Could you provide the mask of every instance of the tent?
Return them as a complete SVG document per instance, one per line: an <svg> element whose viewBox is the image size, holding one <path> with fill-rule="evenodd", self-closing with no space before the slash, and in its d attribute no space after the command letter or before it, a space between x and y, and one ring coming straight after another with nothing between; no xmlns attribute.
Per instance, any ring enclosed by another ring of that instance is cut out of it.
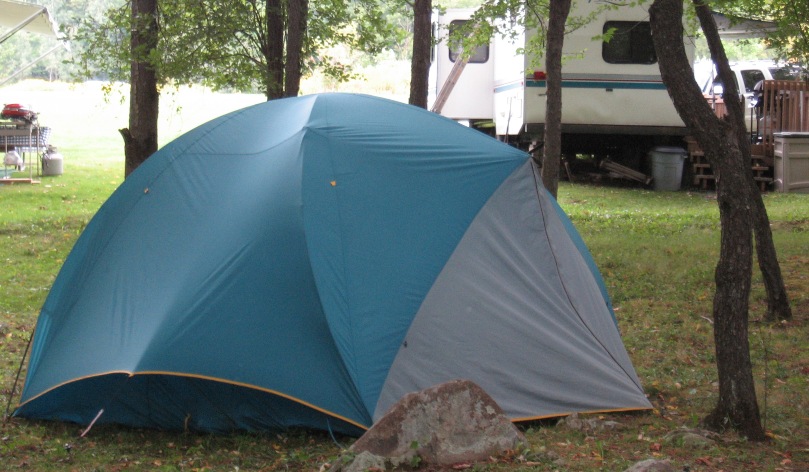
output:
<svg viewBox="0 0 809 472"><path fill-rule="evenodd" d="M18 416L91 424L94 420L143 427L221 431L305 427L359 435L404 394L456 378L471 379L489 393L515 421L587 412L651 408L622 343L601 278L569 220L541 186L536 167L527 154L426 110L379 98L347 94L321 94L267 102L222 116L176 139L147 160L117 189L84 230L54 283L38 319Z"/></svg>

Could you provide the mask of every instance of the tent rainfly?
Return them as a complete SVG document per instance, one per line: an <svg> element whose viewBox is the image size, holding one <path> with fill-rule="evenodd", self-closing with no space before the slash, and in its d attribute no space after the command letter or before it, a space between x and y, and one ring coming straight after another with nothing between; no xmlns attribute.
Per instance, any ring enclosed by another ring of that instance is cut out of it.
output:
<svg viewBox="0 0 809 472"><path fill-rule="evenodd" d="M118 188L84 230L55 281L38 319L18 416L91 424L94 420L143 427L210 431L267 430L297 426L360 435L404 395L452 379L471 379L490 394L514 422L569 414L651 408L623 345L601 277L576 230L546 190L529 155L426 110L375 97L346 94L323 94L271 101L227 114L183 135L153 155Z"/></svg>

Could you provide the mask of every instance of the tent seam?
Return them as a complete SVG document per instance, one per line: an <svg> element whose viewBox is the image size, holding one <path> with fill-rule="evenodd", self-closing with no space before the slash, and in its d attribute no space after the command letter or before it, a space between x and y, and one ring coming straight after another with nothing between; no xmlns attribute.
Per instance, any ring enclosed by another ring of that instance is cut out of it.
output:
<svg viewBox="0 0 809 472"><path fill-rule="evenodd" d="M591 336L621 370L639 390L643 393L643 388L615 357L612 353L595 334L590 326L585 321L581 314L573 302L566 283L565 278L561 276L559 262L555 251L549 250L554 262L554 266L565 295L571 308ZM532 159L531 168L535 183L535 193L539 204L538 206L543 219L542 224L545 229L544 234L550 248L551 242L547 229L547 216L540 197L539 192L545 187L541 185L541 181L537 175L536 165Z"/></svg>
<svg viewBox="0 0 809 472"><path fill-rule="evenodd" d="M349 344L351 348L350 357L351 365L355 369L349 369L346 360L343 356L339 347L338 348L343 366L352 378L356 392L369 418L373 418L373 412L369 412L362 394L358 389L360 382L359 373L356 368L356 362L357 356L354 347L356 342L354 324L350 314L352 313L350 291L347 285L345 287L345 300L346 312L350 329L348 330L350 335ZM342 273L342 279L347 281L350 279L345 272L346 268L345 257L346 251L344 238L341 237L344 232L342 226L344 220L341 210L343 206L341 203L341 192L336 189L334 198L337 215L337 222L339 226L337 233L339 237L339 249L340 265ZM337 174L334 164L333 154L329 153L325 157L329 165L330 175L333 179L332 184L335 189L340 186L340 182L336 180ZM311 129L307 126L307 132L317 135L327 140L331 150L332 138L331 134L321 132L316 129ZM329 325L329 330L333 329L328 322L328 315L321 301L321 307ZM312 261L310 260L310 266L313 274L315 273ZM325 119L330 123L328 115ZM315 277L315 284L319 278Z"/></svg>

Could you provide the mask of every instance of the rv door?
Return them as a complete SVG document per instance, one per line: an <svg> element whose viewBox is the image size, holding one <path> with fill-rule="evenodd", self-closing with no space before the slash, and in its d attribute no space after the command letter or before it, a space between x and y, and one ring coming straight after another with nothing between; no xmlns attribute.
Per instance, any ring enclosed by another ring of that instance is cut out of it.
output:
<svg viewBox="0 0 809 472"><path fill-rule="evenodd" d="M467 22L474 10L463 9L459 10L449 10L443 15L439 15L436 28L437 40L434 65L435 81L435 95L431 98L434 102L430 104L431 109L438 94L446 84L448 80L455 81L448 96L440 111L441 115L457 120L491 120L493 116L493 101L492 94L493 86L494 62L489 45L480 46L474 52L460 74L454 79L451 74L456 62L462 60L460 44L450 44L448 37L453 29L459 28Z"/></svg>

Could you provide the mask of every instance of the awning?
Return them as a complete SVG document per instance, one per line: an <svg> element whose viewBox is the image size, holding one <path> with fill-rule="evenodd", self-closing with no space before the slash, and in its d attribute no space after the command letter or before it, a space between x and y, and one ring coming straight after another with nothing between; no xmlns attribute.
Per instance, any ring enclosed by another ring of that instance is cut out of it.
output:
<svg viewBox="0 0 809 472"><path fill-rule="evenodd" d="M718 12L712 12L715 22L716 22L720 38L729 40L759 38L765 37L769 34L777 30L776 24L772 22L741 18L730 17Z"/></svg>
<svg viewBox="0 0 809 472"><path fill-rule="evenodd" d="M48 9L44 6L12 0L0 0L0 45L21 30L57 38L58 27L49 14ZM0 87L60 47L64 47L69 50L68 43L60 42L19 68L10 76L0 79Z"/></svg>
<svg viewBox="0 0 809 472"><path fill-rule="evenodd" d="M25 31L55 37L57 36L57 29L56 25L51 18L47 8L43 6L29 3L24 3L14 0L0 0L0 31L2 31L2 36L0 36L0 44L9 38L19 31Z"/></svg>

